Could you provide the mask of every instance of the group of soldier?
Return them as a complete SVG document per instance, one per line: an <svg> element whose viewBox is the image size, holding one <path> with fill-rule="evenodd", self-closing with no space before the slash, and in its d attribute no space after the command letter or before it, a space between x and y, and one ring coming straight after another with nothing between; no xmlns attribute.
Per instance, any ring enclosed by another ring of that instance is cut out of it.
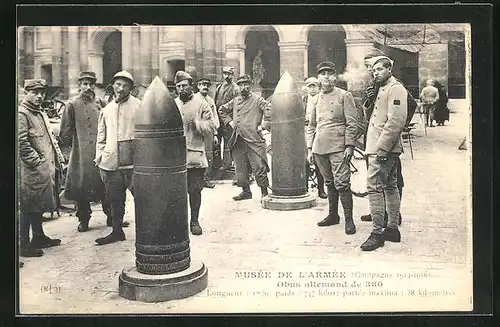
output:
<svg viewBox="0 0 500 327"><path fill-rule="evenodd" d="M306 104L306 126L307 161L315 164L327 187L327 194L329 209L327 217L318 223L319 227L339 224L338 204L339 198L344 210L346 234L354 234L356 229L353 219L353 200L350 188L350 174L349 165L355 144L360 135L365 135L365 150L367 157L370 214L362 220L373 220L373 231L360 248L365 251L371 251L383 246L385 241L399 242L400 206L402 178L399 156L402 152L401 133L407 119L407 90L392 74L393 61L381 52L365 57L367 71L373 76L372 86L367 89L367 99L364 105L364 115L360 116L351 93L335 86L337 75L335 64L331 62L320 63L317 68L317 78L308 79L306 86L316 92L311 92ZM218 169L230 166L233 160L236 168L236 183L243 191L232 199L238 201L252 198L249 175L253 175L263 197L267 196L269 187L266 143L262 132L271 128L271 103L251 91L251 76L243 75L233 81L234 71L233 67L223 67L224 82L218 85L213 99L207 94L212 81L204 77L198 80L196 93L193 79L187 72L178 71L174 78L177 94L175 101L183 120L187 149L187 181L190 210L190 230L193 235L202 235L199 217L203 187L213 187L210 180ZM100 201L111 233L95 240L99 246L125 240L123 229L129 225L124 219L127 188L133 196L133 159L134 117L142 102L131 94L134 84L134 77L127 70L116 73L112 80L114 96L108 104L96 97L94 90L97 79L94 72L83 71L78 78L79 94L68 101L60 123L59 142L72 144L65 181L65 197L76 204L79 232L87 232L92 212L90 203ZM19 107L20 199L20 255L26 257L42 256L44 248L60 245L62 240L50 238L43 233L42 214L56 207L54 183L56 169L62 169L55 136L51 133L47 117L41 107L47 86L43 79L25 80L24 88L25 96ZM31 242L29 235L30 225L33 236Z"/></svg>

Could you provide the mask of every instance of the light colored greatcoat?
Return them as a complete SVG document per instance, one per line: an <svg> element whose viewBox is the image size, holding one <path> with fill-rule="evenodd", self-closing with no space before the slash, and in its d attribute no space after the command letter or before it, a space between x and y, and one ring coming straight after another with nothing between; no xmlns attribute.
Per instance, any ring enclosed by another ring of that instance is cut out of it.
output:
<svg viewBox="0 0 500 327"><path fill-rule="evenodd" d="M408 110L407 105L407 91L403 85L391 76L384 85L380 86L368 126L366 142L366 148L365 152L368 154L377 154L379 148L388 152L398 153L402 153L402 145L401 134L405 125Z"/></svg>
<svg viewBox="0 0 500 327"><path fill-rule="evenodd" d="M79 95L69 100L66 105L65 110L61 118L59 137L64 145L71 143L71 150L66 177L64 194L67 199L76 200L83 198L93 201L101 200L104 193L104 185L100 177L99 170L95 165L93 161L95 157L98 123L99 116L104 103L98 98L88 98L85 96Z"/></svg>
<svg viewBox="0 0 500 327"><path fill-rule="evenodd" d="M201 96L193 95L192 98L185 103L184 104L180 98L175 98L175 102L181 114L183 120L184 132L186 138L187 158L187 168L207 168L208 166L207 158L205 152L205 137L214 134L216 130L216 126L214 118L212 116L212 110L209 104Z"/></svg>
<svg viewBox="0 0 500 327"><path fill-rule="evenodd" d="M309 123L307 127L306 138L307 147L312 148L312 152L316 154L329 154L344 151L347 146L355 146L358 133L358 116L353 97L350 92L334 87L332 91L328 93L321 91L313 101L308 103L310 107L309 118Z"/></svg>
<svg viewBox="0 0 500 327"><path fill-rule="evenodd" d="M57 156L56 141L49 127L49 120L45 113L39 108L23 100L19 106L18 117L18 132L19 152L20 160L19 164L20 182L20 210L25 213L41 213L51 211L57 209L57 196L55 186L56 168L60 169L59 161L63 159Z"/></svg>
<svg viewBox="0 0 500 327"><path fill-rule="evenodd" d="M101 110L98 125L98 132L96 146L96 156L95 161L102 170L113 171L120 169L132 169L133 154L132 151L132 141L134 137L134 118L136 111L140 108L141 101L131 95L119 102L113 100ZM122 163L131 163L129 164L120 164Z"/></svg>

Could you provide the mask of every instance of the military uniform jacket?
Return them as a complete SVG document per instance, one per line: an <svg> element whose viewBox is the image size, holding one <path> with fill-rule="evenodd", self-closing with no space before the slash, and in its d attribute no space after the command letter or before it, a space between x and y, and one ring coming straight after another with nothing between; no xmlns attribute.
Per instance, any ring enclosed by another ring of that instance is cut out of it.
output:
<svg viewBox="0 0 500 327"><path fill-rule="evenodd" d="M220 84L216 87L215 96L215 102L217 110L219 109L221 105L223 105L227 103L236 97L239 93L239 88L237 84L233 82L227 85L224 81L224 83Z"/></svg>
<svg viewBox="0 0 500 327"><path fill-rule="evenodd" d="M18 135L20 163L20 210L25 213L45 212L55 210L57 206L56 200L57 196L55 188L55 180L56 168L59 164L56 148L56 142L49 128L49 121L47 116L42 110L23 100L19 107L18 116Z"/></svg>
<svg viewBox="0 0 500 327"><path fill-rule="evenodd" d="M232 137L228 143L231 148L236 141L238 136L245 140L250 148L259 154L262 159L267 162L266 145L262 132L256 128L261 125L263 129L270 130L271 124L271 104L260 96L250 92L249 98L244 98L241 94L226 104L219 107L219 114L223 124L228 125L230 121L234 121L235 125Z"/></svg>
<svg viewBox="0 0 500 327"><path fill-rule="evenodd" d="M187 168L204 168L208 167L208 164L205 152L205 145L204 141L205 135L213 134L216 130L215 121L212 116L212 112L208 103L200 96L193 95L191 99L184 104L179 98L175 98L174 100L181 114L183 121L184 131L186 139L187 157Z"/></svg>
<svg viewBox="0 0 500 327"><path fill-rule="evenodd" d="M135 112L140 108L141 101L130 94L127 98L119 102L112 101L102 109L99 116L97 140L96 143L96 156L95 161L102 170L112 171L122 169L133 169L133 164L132 141L134 137L134 120Z"/></svg>
<svg viewBox="0 0 500 327"><path fill-rule="evenodd" d="M63 143L68 144L71 142L71 150L65 184L65 198L73 200L77 200L82 197L86 198L92 201L102 200L96 195L104 194L103 189L103 184L100 177L99 170L95 165L93 161L95 157L99 115L104 103L100 98L90 98L86 99L80 95L69 100L66 105L65 110L61 118L59 137Z"/></svg>
<svg viewBox="0 0 500 327"><path fill-rule="evenodd" d="M217 130L220 126L220 121L218 115L217 110L214 99L213 99L209 96L204 96L200 93L199 92L195 94L198 96L199 96L208 103L212 111L212 119L213 117Z"/></svg>
<svg viewBox="0 0 500 327"><path fill-rule="evenodd" d="M307 127L306 138L307 147L312 148L312 152L318 154L327 154L344 151L347 146L355 146L358 133L358 116L353 96L348 92L339 88L334 87L332 91L328 93L321 91L314 101L310 102L309 123Z"/></svg>
<svg viewBox="0 0 500 327"><path fill-rule="evenodd" d="M402 145L401 134L407 118L407 91L403 85L391 76L386 83L379 88L372 113L369 121L366 139L366 148L365 152L368 154L376 154L380 148L388 152L398 153L402 153Z"/></svg>

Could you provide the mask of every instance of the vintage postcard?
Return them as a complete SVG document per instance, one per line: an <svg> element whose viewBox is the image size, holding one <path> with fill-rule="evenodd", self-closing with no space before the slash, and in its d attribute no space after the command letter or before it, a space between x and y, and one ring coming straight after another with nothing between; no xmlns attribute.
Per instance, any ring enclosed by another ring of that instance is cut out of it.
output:
<svg viewBox="0 0 500 327"><path fill-rule="evenodd" d="M470 24L402 24L252 25L19 26L18 30L18 89L19 243L19 314L77 314L292 313L473 311L471 60Z"/></svg>

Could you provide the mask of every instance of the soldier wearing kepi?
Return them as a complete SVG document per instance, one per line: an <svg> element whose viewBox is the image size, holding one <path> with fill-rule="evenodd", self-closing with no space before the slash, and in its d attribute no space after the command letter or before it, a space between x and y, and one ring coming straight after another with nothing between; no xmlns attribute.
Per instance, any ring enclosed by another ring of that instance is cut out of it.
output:
<svg viewBox="0 0 500 327"><path fill-rule="evenodd" d="M61 118L59 136L63 144L71 144L71 150L65 184L65 197L76 202L77 210L76 215L79 221L78 232L88 231L92 210L89 202L102 201L102 209L107 218L107 225L112 227L111 209L105 197L105 188L98 170L93 161L95 157L97 132L97 128L100 111L105 105L104 101L96 97L94 90L97 79L95 73L90 71L82 71L78 79L79 95L69 100Z"/></svg>
<svg viewBox="0 0 500 327"><path fill-rule="evenodd" d="M316 101L311 104L310 119L307 129L308 160L317 164L327 186L329 213L326 218L317 223L320 227L339 224L338 205L339 196L344 210L345 220L345 234L354 234L356 229L353 219L353 200L350 185L350 171L349 166L358 132L357 121L357 113L353 96L348 92L334 86L336 78L336 68L333 62L322 62L317 67L318 76L321 86L321 91Z"/></svg>
<svg viewBox="0 0 500 327"><path fill-rule="evenodd" d="M373 229L371 235L361 246L362 251L372 251L383 246L385 241L400 242L401 237L398 227L398 220L400 208L400 197L397 187L397 159L402 151L401 134L407 119L407 91L402 84L392 76L392 67L393 63L387 56L379 56L372 59L372 71L376 82L380 85L370 119L366 139L366 147L365 151L368 156L368 163L367 184L370 207L370 213L373 220ZM384 214L387 210L388 218L387 228L384 229Z"/></svg>
<svg viewBox="0 0 500 327"><path fill-rule="evenodd" d="M219 141L217 137L217 130L220 126L220 123L215 103L213 99L208 95L208 91L211 84L210 79L203 77L198 82L198 88L199 92L196 94L208 103L212 111L212 117L214 120L216 127L216 131L212 134L207 134L204 139L205 143L205 151L208 163L208 167L206 168L205 177L204 187L211 188L215 188L215 183L211 179L215 172L213 168L213 164L214 158L213 149L218 146Z"/></svg>
<svg viewBox="0 0 500 327"><path fill-rule="evenodd" d="M187 154L186 158L187 162L187 186L188 190L191 215L190 224L190 230L193 235L202 235L202 229L199 223L199 213L201 205L201 193L204 187L205 168L209 167L205 153L205 137L210 137L216 130L216 124L212 114L212 110L209 104L200 96L195 96L193 92L193 79L189 74L183 71L178 71L175 76L174 80L179 97L174 100L182 116L186 141Z"/></svg>
<svg viewBox="0 0 500 327"><path fill-rule="evenodd" d="M233 131L229 144L231 148L231 153L235 161L238 186L243 187L243 192L232 198L237 201L252 198L248 177L249 175L248 167L250 166L255 177L257 184L261 189L262 198L268 195L269 180L267 174L270 170L267 161L267 148L262 132L265 129L270 131L271 113L271 104L267 101L260 97L250 91L251 80L248 75L243 75L237 79L237 83L240 90L240 95L219 108L219 112L221 120L226 127L230 127Z"/></svg>
<svg viewBox="0 0 500 327"><path fill-rule="evenodd" d="M18 114L18 130L20 165L20 255L24 257L38 257L43 255L41 248L45 248L60 245L61 239L52 239L45 235L42 225L42 216L43 212L51 211L57 208L55 188L55 178L56 170L63 159L58 157L56 149L56 141L50 130L50 124L47 116L42 110L41 105L45 97L47 86L44 79L31 79L25 81L24 88L25 95L19 107ZM30 225L33 236L30 244Z"/></svg>
<svg viewBox="0 0 500 327"><path fill-rule="evenodd" d="M134 118L136 110L140 108L140 100L130 94L134 84L133 76L128 71L120 71L114 75L112 82L114 93L114 99L105 107L101 110L98 123L98 130L94 163L100 168L100 176L105 185L106 197L110 204L112 220L112 232L105 237L96 239L98 246L125 240L125 235L123 231L123 219L125 212L126 190L129 189L133 196L133 161L132 142L134 135Z"/></svg>

